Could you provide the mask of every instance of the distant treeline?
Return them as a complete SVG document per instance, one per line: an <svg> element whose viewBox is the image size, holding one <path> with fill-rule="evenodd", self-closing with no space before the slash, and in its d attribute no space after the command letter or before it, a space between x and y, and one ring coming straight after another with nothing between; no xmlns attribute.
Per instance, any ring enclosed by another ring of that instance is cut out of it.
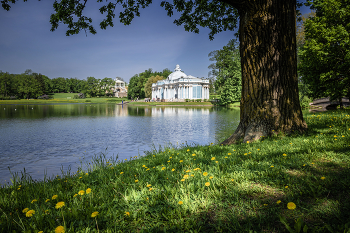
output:
<svg viewBox="0 0 350 233"><path fill-rule="evenodd" d="M22 99L37 98L44 95L48 95L52 93L84 93L86 97L107 96L113 95L113 90L110 88L114 87L115 81L111 78L97 79L93 77L89 77L85 80L81 80L76 78L66 78L60 77L51 79L46 76L39 73L35 73L30 70L26 70L23 74L11 74L0 71L0 99Z"/></svg>

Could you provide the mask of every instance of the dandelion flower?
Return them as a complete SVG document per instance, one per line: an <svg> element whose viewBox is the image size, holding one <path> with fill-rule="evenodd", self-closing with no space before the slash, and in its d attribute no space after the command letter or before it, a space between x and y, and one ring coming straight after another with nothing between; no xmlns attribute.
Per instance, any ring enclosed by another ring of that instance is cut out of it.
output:
<svg viewBox="0 0 350 233"><path fill-rule="evenodd" d="M225 158L228 158L226 155Z"/></svg>
<svg viewBox="0 0 350 233"><path fill-rule="evenodd" d="M210 176L209 179L213 179L213 176Z"/></svg>
<svg viewBox="0 0 350 233"><path fill-rule="evenodd" d="M196 154L192 154L192 156L196 156Z"/></svg>
<svg viewBox="0 0 350 233"><path fill-rule="evenodd" d="M228 155L231 155L231 153L228 153Z"/></svg>
<svg viewBox="0 0 350 233"><path fill-rule="evenodd" d="M215 160L215 157L212 157L211 160Z"/></svg>
<svg viewBox="0 0 350 233"><path fill-rule="evenodd" d="M191 170L186 170L186 174L187 173L191 172Z"/></svg>
<svg viewBox="0 0 350 233"><path fill-rule="evenodd" d="M180 163L184 161L182 160L179 161Z"/></svg>
<svg viewBox="0 0 350 233"><path fill-rule="evenodd" d="M90 192L92 191L91 188L89 188L86 190L86 194L92 193Z"/></svg>
<svg viewBox="0 0 350 233"><path fill-rule="evenodd" d="M139 182L137 181L139 180L135 180L135 183Z"/></svg>
<svg viewBox="0 0 350 233"><path fill-rule="evenodd" d="M73 198L74 197L75 197L79 194L74 194Z"/></svg>
<svg viewBox="0 0 350 233"><path fill-rule="evenodd" d="M154 188L150 188L149 191L152 191L153 189Z"/></svg>
<svg viewBox="0 0 350 233"><path fill-rule="evenodd" d="M83 190L81 190L77 193L80 195L84 195L85 193L85 191Z"/></svg>
<svg viewBox="0 0 350 233"><path fill-rule="evenodd" d="M275 167L273 166L272 164L271 168Z"/></svg>
<svg viewBox="0 0 350 233"><path fill-rule="evenodd" d="M247 153L243 154L246 155L247 155Z"/></svg>
<svg viewBox="0 0 350 233"><path fill-rule="evenodd" d="M58 202L55 207L57 209L61 208L66 205L65 204L64 202Z"/></svg>
<svg viewBox="0 0 350 233"><path fill-rule="evenodd" d="M189 177L189 175L184 175L184 177L182 178L188 179Z"/></svg>
<svg viewBox="0 0 350 233"><path fill-rule="evenodd" d="M145 187L149 187L153 185L149 184Z"/></svg>
<svg viewBox="0 0 350 233"><path fill-rule="evenodd" d="M59 227L55 228L55 233L65 233L65 230L63 226L57 226Z"/></svg>
<svg viewBox="0 0 350 233"><path fill-rule="evenodd" d="M210 186L210 182L206 182L205 185L205 186L209 187L207 186Z"/></svg>
<svg viewBox="0 0 350 233"><path fill-rule="evenodd" d="M326 178L324 177L319 178L323 180Z"/></svg>
<svg viewBox="0 0 350 233"><path fill-rule="evenodd" d="M34 199L30 202L33 203L37 201L38 200Z"/></svg>
<svg viewBox="0 0 350 233"><path fill-rule="evenodd" d="M21 211L24 213L28 212L29 208L26 208Z"/></svg>
<svg viewBox="0 0 350 233"><path fill-rule="evenodd" d="M287 208L291 210L295 209L296 207L296 206L293 202L289 202L287 205Z"/></svg>
<svg viewBox="0 0 350 233"><path fill-rule="evenodd" d="M93 218L95 217L100 213L96 211L92 213L91 216Z"/></svg>
<svg viewBox="0 0 350 233"><path fill-rule="evenodd" d="M166 168L167 167L162 167L161 171L162 170L165 170Z"/></svg>
<svg viewBox="0 0 350 233"><path fill-rule="evenodd" d="M285 186L285 188L288 188L290 186Z"/></svg>
<svg viewBox="0 0 350 233"><path fill-rule="evenodd" d="M43 233L43 231L39 231L38 233Z"/></svg>
<svg viewBox="0 0 350 233"><path fill-rule="evenodd" d="M283 156L287 156L287 154L283 154Z"/></svg>
<svg viewBox="0 0 350 233"><path fill-rule="evenodd" d="M186 180L185 179L181 179L182 182Z"/></svg>
<svg viewBox="0 0 350 233"><path fill-rule="evenodd" d="M126 216L130 216L130 213L129 212L125 212L124 216L125 215Z"/></svg>
<svg viewBox="0 0 350 233"><path fill-rule="evenodd" d="M58 195L53 195L52 198L52 200L57 199Z"/></svg>
<svg viewBox="0 0 350 233"><path fill-rule="evenodd" d="M204 171L203 176L207 176L208 174L209 173L205 172Z"/></svg>
<svg viewBox="0 0 350 233"><path fill-rule="evenodd" d="M50 199L46 199L45 202L51 201L50 200Z"/></svg>
<svg viewBox="0 0 350 233"><path fill-rule="evenodd" d="M174 167L171 171L175 171Z"/></svg>
<svg viewBox="0 0 350 233"><path fill-rule="evenodd" d="M191 149L187 149L187 152L191 151L189 150Z"/></svg>
<svg viewBox="0 0 350 233"><path fill-rule="evenodd" d="M282 202L279 200L275 203L280 204Z"/></svg>
<svg viewBox="0 0 350 233"><path fill-rule="evenodd" d="M232 183L234 180L235 179L231 179Z"/></svg>
<svg viewBox="0 0 350 233"><path fill-rule="evenodd" d="M183 204L183 201L179 201L178 204L181 205Z"/></svg>
<svg viewBox="0 0 350 233"><path fill-rule="evenodd" d="M125 172L120 172L120 174L123 174Z"/></svg>
<svg viewBox="0 0 350 233"><path fill-rule="evenodd" d="M26 212L26 217L32 217L35 213L35 211L34 210L30 210Z"/></svg>

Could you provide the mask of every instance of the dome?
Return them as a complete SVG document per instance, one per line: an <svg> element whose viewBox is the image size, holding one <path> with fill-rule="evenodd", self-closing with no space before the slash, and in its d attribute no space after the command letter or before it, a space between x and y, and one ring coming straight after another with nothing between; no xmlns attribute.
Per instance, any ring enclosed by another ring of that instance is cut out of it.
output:
<svg viewBox="0 0 350 233"><path fill-rule="evenodd" d="M168 80L173 81L171 80L175 80L181 78L185 78L188 76L183 72L182 72L179 65L176 65L176 69L175 67L173 74L172 72L168 77Z"/></svg>

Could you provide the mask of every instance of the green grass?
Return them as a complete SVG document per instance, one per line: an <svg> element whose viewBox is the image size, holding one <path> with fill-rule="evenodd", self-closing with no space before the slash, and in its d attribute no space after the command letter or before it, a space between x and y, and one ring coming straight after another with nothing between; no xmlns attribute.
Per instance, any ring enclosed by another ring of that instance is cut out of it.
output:
<svg viewBox="0 0 350 233"><path fill-rule="evenodd" d="M53 99L46 100L38 99L32 99L26 100L28 99L14 100L0 100L0 104L40 104L61 103L118 103L122 101L122 100L127 101L127 99L126 98L106 97L99 97L80 99L73 99L74 95L80 94L78 93L54 93L53 95Z"/></svg>
<svg viewBox="0 0 350 233"><path fill-rule="evenodd" d="M307 228L309 232L350 232L350 109L311 114L305 116L309 129L307 135L277 136L263 139L257 142L225 146L216 145L196 146L181 145L176 148L168 147L150 152L143 156L135 156L125 161L118 162L101 154L96 156L91 162L89 170L83 171L79 169L75 174L65 174L43 181L34 181L23 173L21 180L19 174L13 176L13 184L0 189L0 232L53 232L59 226L64 226L67 232L289 232L300 232ZM25 208L36 211L31 217L26 217ZM287 208L287 203L294 203L297 207L292 210ZM58 209L54 207L60 202L64 202L64 206ZM96 217L90 217L95 211L99 212ZM85 193L90 187L91 193Z"/></svg>

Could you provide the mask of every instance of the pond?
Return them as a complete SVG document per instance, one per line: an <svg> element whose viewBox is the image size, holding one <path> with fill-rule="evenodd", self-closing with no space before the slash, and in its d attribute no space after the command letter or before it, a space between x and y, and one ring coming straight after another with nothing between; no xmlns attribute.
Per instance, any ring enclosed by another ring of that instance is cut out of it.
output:
<svg viewBox="0 0 350 233"><path fill-rule="evenodd" d="M80 165L90 161L93 156L102 153L109 157L118 156L119 161L144 154L145 151L149 151L160 146L172 145L176 146L197 144L202 145L207 145L211 143L218 143L233 133L239 122L239 110L209 107L175 107L165 106L159 107L118 105L114 104L51 104L49 105L0 105L0 185L10 182L11 175L8 168L13 172L23 172L25 167L26 173L36 180L43 180L45 173L49 177L65 172L70 169L74 173Z"/></svg>

